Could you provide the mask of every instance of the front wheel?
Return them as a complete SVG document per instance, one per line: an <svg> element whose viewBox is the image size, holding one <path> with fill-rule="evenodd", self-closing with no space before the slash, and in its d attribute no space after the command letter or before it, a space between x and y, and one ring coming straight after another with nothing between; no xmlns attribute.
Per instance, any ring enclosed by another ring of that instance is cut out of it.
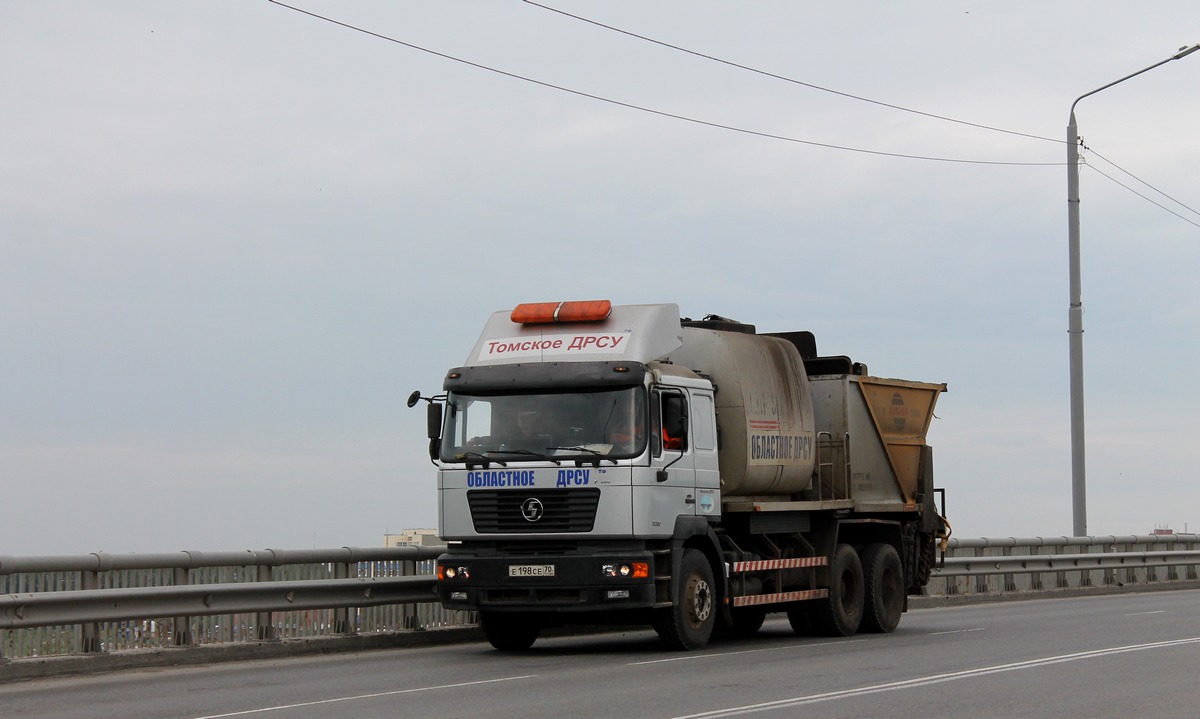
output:
<svg viewBox="0 0 1200 719"><path fill-rule="evenodd" d="M656 610L654 627L662 642L670 648L682 650L694 650L706 646L712 634L716 617L716 596L712 569L704 554L697 549L687 549L683 552L678 580L677 596L673 597L673 606Z"/></svg>
<svg viewBox="0 0 1200 719"><path fill-rule="evenodd" d="M531 648L540 633L540 625L535 617L526 614L512 613L480 612L479 620L486 638L495 649L503 651L521 651Z"/></svg>

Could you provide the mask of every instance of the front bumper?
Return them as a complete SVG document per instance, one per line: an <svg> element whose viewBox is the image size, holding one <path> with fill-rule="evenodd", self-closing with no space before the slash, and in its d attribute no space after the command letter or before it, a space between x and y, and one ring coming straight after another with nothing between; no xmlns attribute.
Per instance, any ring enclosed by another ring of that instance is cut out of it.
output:
<svg viewBox="0 0 1200 719"><path fill-rule="evenodd" d="M649 608L654 606L656 598L654 556L648 551L624 550L587 550L566 554L475 552L467 550L444 554L438 559L439 575L437 590L443 606L450 609L524 612L541 611L570 613ZM639 563L649 568L645 577L621 576L620 567L632 567ZM546 567L553 567L553 576L513 576L510 567L526 568L526 572L544 572Z"/></svg>

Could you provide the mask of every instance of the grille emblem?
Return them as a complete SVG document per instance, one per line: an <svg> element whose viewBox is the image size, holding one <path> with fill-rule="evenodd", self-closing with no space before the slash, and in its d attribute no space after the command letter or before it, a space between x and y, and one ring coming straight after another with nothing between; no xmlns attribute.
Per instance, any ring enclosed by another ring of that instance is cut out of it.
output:
<svg viewBox="0 0 1200 719"><path fill-rule="evenodd" d="M544 508L542 502L536 498L528 498L521 504L521 511L523 518L529 522L537 522L544 516Z"/></svg>

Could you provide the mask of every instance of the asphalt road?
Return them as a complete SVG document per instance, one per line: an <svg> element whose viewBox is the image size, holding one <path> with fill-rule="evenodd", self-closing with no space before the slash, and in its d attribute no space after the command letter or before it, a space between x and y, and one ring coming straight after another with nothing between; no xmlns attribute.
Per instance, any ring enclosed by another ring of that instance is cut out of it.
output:
<svg viewBox="0 0 1200 719"><path fill-rule="evenodd" d="M700 653L675 653L662 650L652 632L635 631L595 636L542 639L525 654L500 654L485 643L134 672L91 677L52 679L0 686L0 717L95 718L101 717L258 718L268 719L458 717L716 719L720 717L954 717L960 719L987 717L1142 717L1195 719L1200 713L1200 590L1039 600L911 611L894 634L832 639L795 637L783 619L770 619L754 639L717 641Z"/></svg>

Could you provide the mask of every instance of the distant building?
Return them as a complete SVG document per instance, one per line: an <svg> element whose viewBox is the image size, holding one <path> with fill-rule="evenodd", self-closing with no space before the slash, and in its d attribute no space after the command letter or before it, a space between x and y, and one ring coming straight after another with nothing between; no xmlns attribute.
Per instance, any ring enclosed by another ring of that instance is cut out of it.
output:
<svg viewBox="0 0 1200 719"><path fill-rule="evenodd" d="M437 535L437 531L433 529L406 529L398 533L388 533L384 535L384 547L433 546L443 544Z"/></svg>
<svg viewBox="0 0 1200 719"><path fill-rule="evenodd" d="M1174 530L1166 527L1157 527L1152 530L1152 535L1174 535Z"/></svg>

